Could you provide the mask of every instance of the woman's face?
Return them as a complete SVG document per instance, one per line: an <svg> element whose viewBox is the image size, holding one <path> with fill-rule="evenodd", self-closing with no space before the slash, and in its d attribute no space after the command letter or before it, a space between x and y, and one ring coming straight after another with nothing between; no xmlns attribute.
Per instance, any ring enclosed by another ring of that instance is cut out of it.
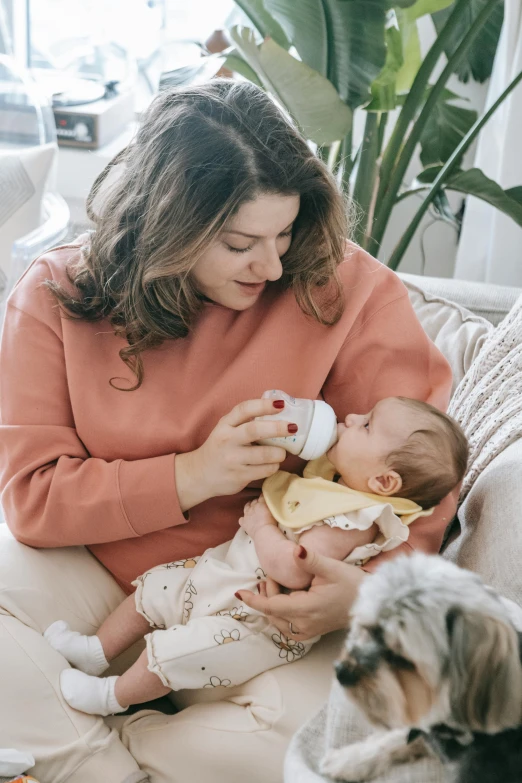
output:
<svg viewBox="0 0 522 783"><path fill-rule="evenodd" d="M290 247L292 227L299 211L300 199L298 195L262 194L252 201L244 203L233 217L229 220L220 234L198 261L191 273L200 292L210 300L234 310L244 310L252 306L262 293L267 283L279 279L283 273L280 258Z"/></svg>

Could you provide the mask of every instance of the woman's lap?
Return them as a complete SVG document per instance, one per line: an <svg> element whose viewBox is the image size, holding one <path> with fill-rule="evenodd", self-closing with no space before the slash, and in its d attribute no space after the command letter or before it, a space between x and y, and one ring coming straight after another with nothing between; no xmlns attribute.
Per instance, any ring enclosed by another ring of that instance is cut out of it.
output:
<svg viewBox="0 0 522 783"><path fill-rule="evenodd" d="M283 779L283 762L287 746L294 732L321 707L327 697L332 677L332 663L340 644L340 634L332 634L319 642L305 658L298 662L271 670L234 689L219 689L221 699L215 691L184 691L173 694L174 700L183 709L175 715L137 714L127 718L121 730L123 742L144 769L156 771L150 778L156 783L183 783L190 779L205 783L280 783Z"/></svg>
<svg viewBox="0 0 522 783"><path fill-rule="evenodd" d="M142 711L124 719L103 720L68 709L59 692L59 673L67 664L45 641L41 634L52 621L65 618L75 630L92 634L104 618L123 598L123 593L105 569L83 548L38 550L26 547L0 534L0 733L3 745L30 751L38 758L34 773L43 783L94 783L109 778L116 783L139 780L138 766L149 773L152 783L182 783L191 778L199 783L243 783L246 775L254 783L279 783L283 776L283 756L293 732L319 708L328 695L332 662L339 645L339 634L324 639L301 661L268 672L237 688L217 691L187 691L174 694L174 699L183 710L173 716ZM123 745L109 727L110 723L120 725Z"/></svg>

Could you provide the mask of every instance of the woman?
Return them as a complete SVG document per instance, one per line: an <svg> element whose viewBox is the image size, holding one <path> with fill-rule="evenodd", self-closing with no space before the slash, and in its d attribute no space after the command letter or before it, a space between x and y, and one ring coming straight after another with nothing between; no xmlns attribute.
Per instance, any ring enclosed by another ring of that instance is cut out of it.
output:
<svg viewBox="0 0 522 783"><path fill-rule="evenodd" d="M446 407L450 386L450 369L420 328L399 278L359 249L346 244L347 229L342 198L332 177L267 96L252 85L216 80L207 85L159 95L130 147L123 152L120 176L96 183L88 203L97 202L96 231L91 237L45 254L31 266L9 299L2 343L0 469L6 520L17 541L0 540L0 733L3 745L32 751L38 760L33 773L44 783L110 781L188 781L280 781L285 748L292 733L326 698L336 638L329 635L304 661L268 673L229 691L210 679L206 691L176 694L179 714L144 713L125 718L121 740L102 720L70 710L60 697L58 679L65 662L42 638L43 629L60 617L82 633L91 633L122 599L133 578L158 563L189 557L232 537L245 502L258 494L261 481L280 467L296 472L303 463L278 448L254 445L259 438L286 434L287 423L254 421L273 410L271 401L258 399L266 388L281 388L300 397L324 397L340 416L369 409L382 397L403 394ZM320 577L308 594L244 596L246 605L259 604L272 615L284 644L342 628L363 571L309 554L304 565ZM454 502L450 498L429 521L414 525L410 546L436 551ZM30 710L19 709L30 698Z"/></svg>

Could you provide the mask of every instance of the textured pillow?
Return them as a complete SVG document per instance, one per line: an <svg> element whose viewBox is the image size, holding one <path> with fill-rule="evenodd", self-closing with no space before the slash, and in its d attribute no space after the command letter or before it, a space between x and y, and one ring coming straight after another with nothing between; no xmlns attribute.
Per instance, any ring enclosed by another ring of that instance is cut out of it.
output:
<svg viewBox="0 0 522 783"><path fill-rule="evenodd" d="M453 372L453 380L452 393L464 376L481 347L486 337L494 327L490 322L459 305L436 295L427 293L415 284L404 280L412 304L418 318L427 334L447 359Z"/></svg>
<svg viewBox="0 0 522 783"><path fill-rule="evenodd" d="M53 142L42 146L12 151L0 150L0 283L9 277L9 267L13 242L40 226L42 198L47 180L57 149Z"/></svg>

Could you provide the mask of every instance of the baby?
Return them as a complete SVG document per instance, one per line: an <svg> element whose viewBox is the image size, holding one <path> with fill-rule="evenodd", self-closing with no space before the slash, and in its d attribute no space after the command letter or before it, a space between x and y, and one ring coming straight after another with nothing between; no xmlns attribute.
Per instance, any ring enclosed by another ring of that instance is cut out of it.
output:
<svg viewBox="0 0 522 783"><path fill-rule="evenodd" d="M106 619L94 637L71 631L66 623L58 620L47 629L44 636L75 668L62 671L61 688L65 699L72 707L88 713L106 715L125 711L132 704L139 704L178 689L227 687L240 684L266 670L302 657L319 637L302 643L288 638L271 625L268 618L233 598L238 590L252 588L267 575L288 589L306 589L311 577L297 565L293 553L296 541L335 559L360 564L377 553L397 547L408 538L408 527L418 516L427 514L464 478L469 447L460 428L451 418L427 404L401 397L383 399L367 414L350 414L338 426L338 441L323 458L309 462L302 477L280 471L263 482L263 497L246 504L239 531L230 542L208 550L200 556L155 567L134 581L137 589ZM146 648L135 664L120 677L99 677L113 659L145 635Z"/></svg>

